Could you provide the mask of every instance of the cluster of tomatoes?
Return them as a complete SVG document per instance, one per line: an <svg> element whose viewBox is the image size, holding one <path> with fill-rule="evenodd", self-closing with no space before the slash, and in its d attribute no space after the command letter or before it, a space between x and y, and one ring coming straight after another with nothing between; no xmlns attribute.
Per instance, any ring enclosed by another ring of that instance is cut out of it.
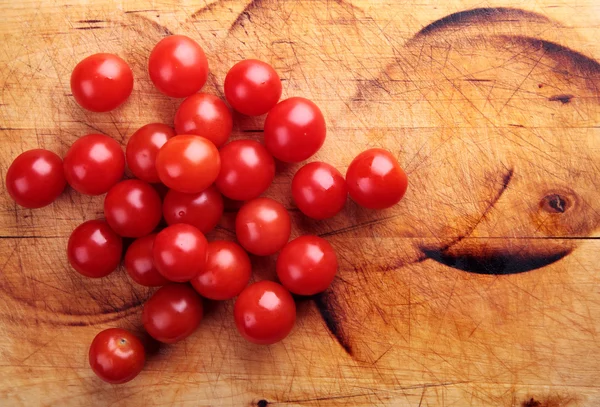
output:
<svg viewBox="0 0 600 407"><path fill-rule="evenodd" d="M289 214L279 202L261 196L275 179L275 159L295 163L309 159L324 143L327 125L319 108L306 98L294 97L279 102L282 91L281 81L272 66L257 60L243 60L232 67L225 78L224 91L228 104L244 115L267 115L264 126L264 145L251 139L227 142L233 127L232 113L224 101L207 93L198 93L208 77L208 63L201 47L189 37L172 35L159 42L150 54L148 72L155 86L168 97L185 98L174 117L174 129L158 122L141 127L130 137L124 154L119 144L108 136L93 133L80 138L69 148L63 160L51 151L38 149L25 152L16 158L6 174L7 190L17 204L31 209L51 204L68 184L81 194L98 195L106 193L104 204L105 220L88 220L71 233L67 248L69 263L83 276L101 278L117 269L122 259L123 237L137 238L126 250L123 266L134 281L145 286L160 287L143 306L142 325L154 339L171 344L187 337L199 326L203 313L202 297L214 300L236 299L233 316L241 336L256 344L272 344L288 336L296 320L296 308L292 294L308 296L324 291L332 283L338 267L335 250L325 239L312 235L301 236L289 242L291 223ZM327 219L337 214L345 205L348 193L361 206L374 209L391 207L403 197L408 179L393 156L385 150L373 149L363 152L350 163L345 179L337 169L323 162L310 162L296 172L291 185L293 198L299 210L312 219ZM84 109L97 112L111 111L127 99L133 88L133 73L125 61L112 54L95 54L81 61L72 71L71 86L74 98ZM92 342L89 355L91 367L98 376L112 384L132 380L142 369L145 358L144 347L132 333L115 328L100 332ZM235 231L238 243L227 241L207 241L204 235L216 226L224 211L223 197L244 202L236 216ZM279 252L275 268L281 284L264 280L250 285L251 263L247 252L263 257ZM159 182L169 188L163 201L153 185ZM137 179L122 180L126 164ZM163 216L168 226L155 233Z"/></svg>

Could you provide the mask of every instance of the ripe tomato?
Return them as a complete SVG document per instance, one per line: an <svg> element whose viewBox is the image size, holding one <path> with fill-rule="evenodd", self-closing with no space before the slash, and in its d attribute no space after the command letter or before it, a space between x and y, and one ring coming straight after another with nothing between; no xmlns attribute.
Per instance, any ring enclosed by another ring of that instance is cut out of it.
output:
<svg viewBox="0 0 600 407"><path fill-rule="evenodd" d="M216 179L220 171L221 163L218 151L213 143L203 137L192 135L178 135L168 140L158 153L156 163L156 167L160 180L171 189L186 193L198 193L208 188Z"/></svg>
<svg viewBox="0 0 600 407"><path fill-rule="evenodd" d="M130 277L138 284L149 287L162 286L170 282L165 277L160 274L154 264L153 253L153 245L157 234L152 234L137 239L130 245L125 254L124 263L125 268Z"/></svg>
<svg viewBox="0 0 600 407"><path fill-rule="evenodd" d="M199 91L206 82L208 75L208 63L202 48L191 38L180 35L171 35L158 42L151 52L148 66L150 78L159 91L168 96L178 98L187 97Z"/></svg>
<svg viewBox="0 0 600 407"><path fill-rule="evenodd" d="M264 135L266 147L276 159L286 162L299 162L307 159L316 153L323 144L326 136L326 123L320 110L312 101L299 97L293 97L278 103L268 114L264 126Z"/></svg>
<svg viewBox="0 0 600 407"><path fill-rule="evenodd" d="M226 300L237 296L244 288L248 283L251 276L251 265L249 257L246 253L238 244L228 241L213 241L208 244L206 265L198 275L191 280L192 285L201 296L214 300Z"/></svg>
<svg viewBox="0 0 600 407"><path fill-rule="evenodd" d="M109 383L116 384L120 384L128 382L135 378L143 369L145 362L145 350L140 340L127 330L116 328L110 328L98 333L92 342L89 351L89 364L96 375L101 379Z"/></svg>
<svg viewBox="0 0 600 407"><path fill-rule="evenodd" d="M77 64L72 73L70 82L72 94L79 105L85 109L95 112L104 112L112 110L121 105L131 94L133 87L133 74L131 69L123 59L113 54L99 53L87 57Z"/></svg>
<svg viewBox="0 0 600 407"><path fill-rule="evenodd" d="M370 209L382 209L391 207L400 201L404 195L406 191L408 183L407 177L395 158L390 152L382 149L370 149L359 154L351 163L346 174L346 180L350 196L357 204Z"/></svg>
<svg viewBox="0 0 600 407"><path fill-rule="evenodd" d="M257 197L265 191L273 181L275 174L275 162L273 158L266 148L256 141L250 140L237 140L229 143L220 149L221 170L216 180L215 184L220 191L228 198L236 200L249 200Z"/></svg>
<svg viewBox="0 0 600 407"><path fill-rule="evenodd" d="M109 226L106 222L99 220L90 220L79 225L71 234L68 243L67 249L68 259L71 265L76 271L85 276L95 278L103 277L114 271L120 263L122 251L122 239Z"/></svg>
<svg viewBox="0 0 600 407"><path fill-rule="evenodd" d="M54 153L50 151L42 149L33 149L25 152L16 157L8 169L6 176L6 188L10 196L17 204L26 208L39 208L48 205L56 200L65 188L66 184L63 168L63 163L60 157Z"/></svg>
<svg viewBox="0 0 600 407"><path fill-rule="evenodd" d="M209 188L199 193L191 194L184 193L173 190L169 190L164 199L163 204L163 215L168 225L183 223L191 225L197 228L203 233L208 233L217 225L223 214L224 210L224 204L222 196L214 186L210 186Z"/></svg>
<svg viewBox="0 0 600 407"><path fill-rule="evenodd" d="M291 223L289 215L286 209L279 203L269 198L256 198L243 205L239 211L236 218L236 235L239 242L247 251L256 255L264 256L273 254L280 250L288 241L291 231Z"/></svg>
<svg viewBox="0 0 600 407"><path fill-rule="evenodd" d="M149 184L139 180L133 179L120 182L112 187L105 197L104 204L104 214L107 222L113 230L123 237L140 237L148 235L156 228L160 221L162 216L161 205L161 201L157 191Z"/></svg>
<svg viewBox="0 0 600 407"><path fill-rule="evenodd" d="M189 285L171 283L160 288L154 294L145 304L143 309L142 320L144 327L150 336L159 341L165 343L175 343L191 335L201 322L203 315L203 307L201 299L195 291Z"/></svg>
<svg viewBox="0 0 600 407"><path fill-rule="evenodd" d="M296 318L296 307L292 295L282 286L272 281L262 281L253 284L244 289L236 300L234 307L234 317L237 329L245 339L253 343L265 345L276 343L288 336L294 326Z"/></svg>
<svg viewBox="0 0 600 407"><path fill-rule="evenodd" d="M184 224L175 224L164 229L158 234L155 240L153 248L153 254L155 265L159 272L166 278L171 281L180 282L185 282L191 280L205 267L206 259L207 241L203 234L196 228L190 225Z"/></svg>
<svg viewBox="0 0 600 407"><path fill-rule="evenodd" d="M313 295L326 290L334 279L338 268L338 263L336 254L333 248L325 239L312 235L305 235L297 238L286 244L279 255L276 265L276 271L279 279L283 286L295 294L308 296Z"/></svg>
<svg viewBox="0 0 600 407"><path fill-rule="evenodd" d="M226 76L224 83L224 90L226 99L234 109L243 114L251 116L258 116L266 113L275 106L281 97L282 89L281 81L275 70L268 64L259 60L249 59L237 63L230 69Z"/></svg>
<svg viewBox="0 0 600 407"><path fill-rule="evenodd" d="M140 128L131 136L127 144L126 153L127 165L135 176L141 180L150 183L156 183L160 182L155 164L157 155L160 148L171 138L175 136L174 130L165 124L157 123L151 123Z"/></svg>
<svg viewBox="0 0 600 407"><path fill-rule="evenodd" d="M292 196L299 209L306 215L312 218L320 220L330 218L340 212L346 203L348 193L345 180L341 173L331 165L321 162L313 162L305 165L298 170L292 181Z"/></svg>
<svg viewBox="0 0 600 407"><path fill-rule="evenodd" d="M226 104L216 96L205 93L199 93L190 96L183 101L176 112L174 121L177 134L191 134L203 137L211 141L217 148L225 143L231 134L233 123L232 115Z"/></svg>
<svg viewBox="0 0 600 407"><path fill-rule="evenodd" d="M110 137L98 134L91 134L80 138L71 145L64 158L64 168L65 178L71 187L82 194L93 195L99 195L105 193L123 177L125 166L125 158L120 145Z"/></svg>

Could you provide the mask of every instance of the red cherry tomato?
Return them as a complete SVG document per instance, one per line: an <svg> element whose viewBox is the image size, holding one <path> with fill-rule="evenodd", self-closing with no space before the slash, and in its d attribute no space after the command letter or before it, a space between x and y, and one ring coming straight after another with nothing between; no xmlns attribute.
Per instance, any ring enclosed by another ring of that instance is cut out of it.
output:
<svg viewBox="0 0 600 407"><path fill-rule="evenodd" d="M171 138L175 136L174 130L165 124L157 123L153 123L144 126L137 130L130 138L127 144L126 153L127 165L135 176L141 180L150 183L156 183L160 182L155 164L157 155L160 148Z"/></svg>
<svg viewBox="0 0 600 407"><path fill-rule="evenodd" d="M124 266L130 277L138 284L149 287L162 286L170 282L165 277L160 274L154 264L153 253L153 245L157 234L152 234L137 239L130 245L126 252L124 260Z"/></svg>
<svg viewBox="0 0 600 407"><path fill-rule="evenodd" d="M125 61L116 55L105 53L99 53L87 57L77 64L71 75L71 91L78 104L85 109L95 112L105 112L115 109L128 99L133 89L133 74L131 69Z"/></svg>
<svg viewBox="0 0 600 407"><path fill-rule="evenodd" d="M326 123L320 110L312 101L299 97L293 97L279 103L268 113L264 126L264 135L266 147L276 159L286 162L299 162L307 159L318 151L324 142L326 134Z"/></svg>
<svg viewBox="0 0 600 407"><path fill-rule="evenodd" d="M92 342L89 351L89 364L96 375L101 379L109 383L116 384L120 384L128 382L135 378L143 369L145 362L145 350L140 340L131 333L123 329L115 328L110 328L98 333Z"/></svg>
<svg viewBox="0 0 600 407"><path fill-rule="evenodd" d="M150 336L159 341L165 343L175 343L191 335L201 322L203 315L203 307L201 299L191 286L180 284L176 284L172 283L160 288L145 304L143 309L142 320L144 327Z"/></svg>
<svg viewBox="0 0 600 407"><path fill-rule="evenodd" d="M174 190L169 190L164 199L163 204L163 215L168 225L183 223L191 225L197 228L203 233L207 233L214 229L223 215L224 209L224 204L222 196L214 186L210 186L209 188L199 193L193 194L182 193Z"/></svg>
<svg viewBox="0 0 600 407"><path fill-rule="evenodd" d="M113 230L123 237L141 237L150 234L158 225L161 219L162 214L161 207L161 201L157 191L149 184L139 180L133 179L129 179L121 182L112 187L105 197L104 204L104 214L107 222Z"/></svg>
<svg viewBox="0 0 600 407"><path fill-rule="evenodd" d="M281 81L275 70L268 64L259 60L249 59L237 63L230 69L226 76L224 83L224 88L225 96L230 105L240 113L251 116L258 116L266 113L275 106L281 97L282 89Z"/></svg>
<svg viewBox="0 0 600 407"><path fill-rule="evenodd" d="M404 195L406 191L408 183L407 177L395 158L390 152L382 149L370 149L359 154L351 163L346 174L346 180L350 196L357 204L370 209L382 209L391 207L400 201Z"/></svg>
<svg viewBox="0 0 600 407"><path fill-rule="evenodd" d="M156 167L160 180L171 189L186 193L198 193L208 188L216 179L220 170L221 163L218 151L213 143L203 137L192 135L178 135L168 140L158 153Z"/></svg>
<svg viewBox="0 0 600 407"><path fill-rule="evenodd" d="M306 215L312 218L320 220L330 218L340 212L346 203L348 193L345 180L341 173L331 165L321 162L313 162L307 164L298 170L292 181L292 196L299 209Z"/></svg>
<svg viewBox="0 0 600 407"><path fill-rule="evenodd" d="M236 235L239 242L247 251L256 255L264 256L273 254L280 250L288 241L291 231L291 223L289 215L286 209L279 203L269 198L256 198L243 205L239 211L236 218Z"/></svg>
<svg viewBox="0 0 600 407"><path fill-rule="evenodd" d="M149 74L152 81L159 91L168 96L178 98L187 97L199 91L206 82L208 75L208 63L203 50L195 41L188 37L180 35L171 35L159 41L152 51L149 58Z"/></svg>
<svg viewBox="0 0 600 407"><path fill-rule="evenodd" d="M253 140L237 140L229 143L220 150L221 170L216 180L215 184L220 191L228 198L236 200L249 200L257 197L265 191L273 181L275 174L275 162L273 158L266 148L259 143Z"/></svg>
<svg viewBox="0 0 600 407"><path fill-rule="evenodd" d="M225 103L217 97L206 93L199 93L190 96L183 101L176 112L174 121L177 134L191 134L200 136L210 140L217 148L224 144L230 136L233 125L233 120L231 112Z"/></svg>
<svg viewBox="0 0 600 407"><path fill-rule="evenodd" d="M237 329L244 338L253 343L265 345L276 343L288 336L294 326L296 318L296 307L292 295L282 286L272 281L262 281L249 286L242 291L234 305L234 317Z"/></svg>
<svg viewBox="0 0 600 407"><path fill-rule="evenodd" d="M93 195L99 195L105 193L123 177L125 166L125 158L120 145L110 137L98 134L91 134L80 138L71 145L64 158L64 168L65 178L71 187L82 194Z"/></svg>
<svg viewBox="0 0 600 407"><path fill-rule="evenodd" d="M336 254L333 248L325 239L312 235L306 235L297 238L286 244L279 255L276 265L276 271L279 279L283 286L291 292L295 294L309 296L325 291L329 286L335 277L338 267L338 263Z"/></svg>
<svg viewBox="0 0 600 407"><path fill-rule="evenodd" d="M208 244L206 265L198 275L191 280L192 285L201 296L214 300L226 300L237 296L244 288L248 283L251 276L251 265L249 257L243 249L236 243L227 241L213 241Z"/></svg>
<svg viewBox="0 0 600 407"><path fill-rule="evenodd" d="M122 239L109 226L106 222L99 220L91 220L79 225L71 234L68 243L67 252L69 261L71 265L76 271L85 276L95 278L103 277L114 271L118 266L120 262L122 253Z"/></svg>
<svg viewBox="0 0 600 407"><path fill-rule="evenodd" d="M25 152L19 155L11 164L6 174L6 188L10 196L17 204L26 208L39 208L48 205L56 200L66 186L66 182L63 169L63 163L60 157L51 151L40 149L33 149Z"/></svg>
<svg viewBox="0 0 600 407"><path fill-rule="evenodd" d="M206 259L207 241L203 234L196 228L190 225L184 224L175 224L164 229L158 234L155 240L153 250L153 254L155 265L160 273L166 278L171 281L180 282L185 282L191 280L205 267Z"/></svg>

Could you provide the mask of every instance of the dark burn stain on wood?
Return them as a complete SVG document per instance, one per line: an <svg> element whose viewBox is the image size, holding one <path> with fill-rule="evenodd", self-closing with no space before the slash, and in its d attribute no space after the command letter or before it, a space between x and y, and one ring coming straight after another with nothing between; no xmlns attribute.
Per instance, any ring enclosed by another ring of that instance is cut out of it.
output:
<svg viewBox="0 0 600 407"><path fill-rule="evenodd" d="M561 94L557 95L554 95L548 98L549 101L558 101L562 103L562 104L566 104L570 102L574 97L574 95L570 94Z"/></svg>
<svg viewBox="0 0 600 407"><path fill-rule="evenodd" d="M563 213L570 208L571 204L567 197L554 193L548 195L544 197L540 203L541 208L548 212L553 213Z"/></svg>
<svg viewBox="0 0 600 407"><path fill-rule="evenodd" d="M263 399L260 399L256 404L257 407L266 407L270 404L269 403L267 400Z"/></svg>
<svg viewBox="0 0 600 407"><path fill-rule="evenodd" d="M341 322L339 319L338 311L336 313L334 300L326 292L318 294L313 297L316 306L328 329L349 356L354 355L350 344L343 332L341 326Z"/></svg>

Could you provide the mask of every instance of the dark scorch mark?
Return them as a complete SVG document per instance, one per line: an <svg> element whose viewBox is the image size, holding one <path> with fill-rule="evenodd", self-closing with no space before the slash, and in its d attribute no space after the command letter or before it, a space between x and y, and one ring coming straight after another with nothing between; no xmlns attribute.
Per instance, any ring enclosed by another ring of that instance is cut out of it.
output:
<svg viewBox="0 0 600 407"><path fill-rule="evenodd" d="M343 333L339 319L339 311L335 305L336 304L332 298L326 292L315 295L313 298L316 306L328 329L345 351L351 356L353 354L351 346L347 338Z"/></svg>
<svg viewBox="0 0 600 407"><path fill-rule="evenodd" d="M570 102L573 97L574 99L574 95L568 94L561 94L559 95L555 95L548 98L549 101L558 101L562 103L562 104L566 104Z"/></svg>

